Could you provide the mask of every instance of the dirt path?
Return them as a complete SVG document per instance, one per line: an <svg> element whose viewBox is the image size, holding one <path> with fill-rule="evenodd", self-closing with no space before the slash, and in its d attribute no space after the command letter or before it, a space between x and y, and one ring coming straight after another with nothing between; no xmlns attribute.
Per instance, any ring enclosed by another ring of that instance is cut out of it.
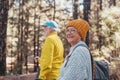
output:
<svg viewBox="0 0 120 80"><path fill-rule="evenodd" d="M0 80L34 80L36 76L36 73L32 73L28 74L18 75L17 76L13 75L14 76L0 76Z"/></svg>

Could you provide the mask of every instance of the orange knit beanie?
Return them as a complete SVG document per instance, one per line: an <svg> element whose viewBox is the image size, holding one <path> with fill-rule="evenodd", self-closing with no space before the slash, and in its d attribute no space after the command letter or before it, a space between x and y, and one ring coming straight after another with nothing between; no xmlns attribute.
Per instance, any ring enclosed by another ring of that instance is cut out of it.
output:
<svg viewBox="0 0 120 80"><path fill-rule="evenodd" d="M90 26L87 21L86 21L82 19L75 19L77 20L73 20L69 22L68 23L66 26L66 28L71 27L72 27L76 28L79 33L80 37L81 35L82 40L84 40L85 42L86 38L86 34L87 32L90 28Z"/></svg>

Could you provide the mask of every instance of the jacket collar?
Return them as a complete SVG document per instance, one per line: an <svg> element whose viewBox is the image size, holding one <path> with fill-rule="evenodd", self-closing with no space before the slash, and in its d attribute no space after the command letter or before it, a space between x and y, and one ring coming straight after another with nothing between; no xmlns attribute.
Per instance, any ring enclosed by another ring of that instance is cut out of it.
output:
<svg viewBox="0 0 120 80"><path fill-rule="evenodd" d="M47 37L52 35L56 35L58 33L56 32L52 32L45 37Z"/></svg>
<svg viewBox="0 0 120 80"><path fill-rule="evenodd" d="M69 54L70 56L72 52L75 47L81 44L87 46L85 42L83 41L79 41L79 42L70 48L70 53Z"/></svg>

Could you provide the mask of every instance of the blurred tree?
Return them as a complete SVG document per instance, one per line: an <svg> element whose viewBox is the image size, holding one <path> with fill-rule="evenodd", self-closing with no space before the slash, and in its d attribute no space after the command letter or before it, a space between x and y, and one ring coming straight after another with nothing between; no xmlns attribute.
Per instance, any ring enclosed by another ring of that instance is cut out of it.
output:
<svg viewBox="0 0 120 80"><path fill-rule="evenodd" d="M111 5L116 6L116 0L109 0L109 7L113 6Z"/></svg>
<svg viewBox="0 0 120 80"><path fill-rule="evenodd" d="M0 0L0 76L4 76L6 73L6 33L7 31L6 32L7 28L7 22L8 12L9 4L9 0Z"/></svg>
<svg viewBox="0 0 120 80"><path fill-rule="evenodd" d="M73 19L78 19L78 0L74 0L73 5Z"/></svg>
<svg viewBox="0 0 120 80"><path fill-rule="evenodd" d="M9 11L8 20L9 20L7 30L8 30L7 41L7 50L8 56L14 54L14 56L16 59L17 64L14 65L16 65L15 69L14 67L11 68L16 70L13 71L22 73L24 67L26 66L26 70L28 70L29 67L27 62L27 58L32 56L32 58L37 55L40 54L40 50L42 46L42 44L44 40L43 32L42 28L39 27L39 24L41 24L47 20L50 19L54 20L58 23L60 30L59 36L60 35L65 47L65 55L68 53L69 49L68 43L67 42L65 38L64 32L65 26L68 21L72 19L83 18L88 21L91 25L91 29L93 29L88 33L86 42L89 46L90 41L92 42L90 46L91 47L93 48L94 52L94 53L98 53L98 57L100 57L99 54L100 52L104 53L108 53L107 51L111 52L112 50L107 48L113 48L114 42L110 45L113 40L115 35L109 36L106 35L108 35L106 31L109 31L109 29L103 30L102 29L106 28L106 23L107 23L107 26L111 27L110 23L113 20L114 23L112 23L113 25L118 21L114 22L114 20L110 17L107 18L111 18L102 22L103 18L101 18L99 11L104 10L104 9L109 7L109 3L108 0L58 0L55 3L55 0L10 0L11 2ZM112 33L116 30L111 30L116 28L118 27L114 27L115 28L110 28L110 35L115 33ZM31 66L34 68L33 71L36 71L36 64L33 62L32 64L34 63L34 66ZM106 14L105 15L109 12L105 11L107 12L102 12L100 13ZM100 23L107 22L105 23L104 27L101 26L104 25ZM118 31L116 31L116 35L119 36ZM108 24L108 20L112 20L109 22ZM33 61L34 60L30 58L32 62ZM24 4L21 3L24 1ZM79 1L80 1L80 5L79 6ZM80 10L80 14L78 14L79 12ZM89 39L90 36L91 37L90 40ZM81 6L82 10L80 8ZM118 0L113 0L116 1ZM92 13L91 15L89 14ZM61 3L62 1L62 5Z"/></svg>
<svg viewBox="0 0 120 80"><path fill-rule="evenodd" d="M88 17L90 13L91 0L84 0L83 4L84 6L83 12L84 18L85 20L89 22L89 17ZM86 41L86 43L89 47L89 32L87 32Z"/></svg>

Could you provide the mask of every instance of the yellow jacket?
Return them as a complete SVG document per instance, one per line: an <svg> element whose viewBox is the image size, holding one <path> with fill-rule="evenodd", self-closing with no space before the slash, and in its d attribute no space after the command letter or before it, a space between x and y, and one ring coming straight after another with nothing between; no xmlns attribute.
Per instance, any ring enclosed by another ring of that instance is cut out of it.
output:
<svg viewBox="0 0 120 80"><path fill-rule="evenodd" d="M45 40L45 42L42 49L40 61L39 59L40 66L40 70L41 68L39 78L43 79L44 80L54 80L58 78L59 76L61 66L63 62L63 58L64 60L63 55L64 51L63 44L58 35L56 35L58 34L54 32L48 35L47 36Z"/></svg>

